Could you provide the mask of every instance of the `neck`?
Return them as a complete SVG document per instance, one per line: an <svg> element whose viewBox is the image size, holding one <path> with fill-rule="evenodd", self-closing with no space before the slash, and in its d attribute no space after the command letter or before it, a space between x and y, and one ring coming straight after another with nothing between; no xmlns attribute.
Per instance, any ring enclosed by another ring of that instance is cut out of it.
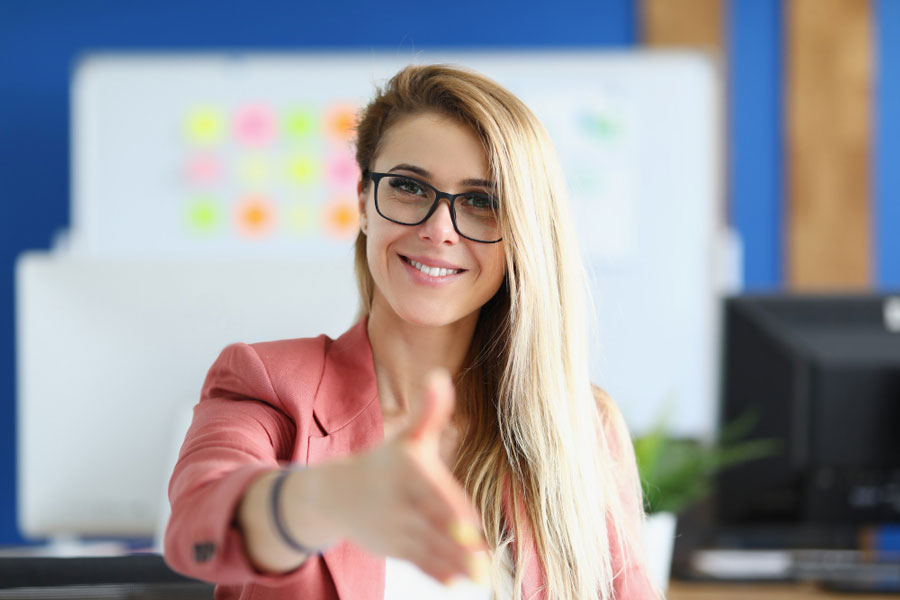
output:
<svg viewBox="0 0 900 600"><path fill-rule="evenodd" d="M426 375L435 368L444 368L455 378L463 366L478 318L478 310L454 323L438 326L428 326L412 324L399 317L376 290L373 299L367 325L382 412L386 418L403 417L415 410L423 394Z"/></svg>

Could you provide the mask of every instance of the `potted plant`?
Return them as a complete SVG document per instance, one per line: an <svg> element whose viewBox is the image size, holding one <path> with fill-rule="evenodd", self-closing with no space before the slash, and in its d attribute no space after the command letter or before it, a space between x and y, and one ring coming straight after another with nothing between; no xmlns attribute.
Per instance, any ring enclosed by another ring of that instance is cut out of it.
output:
<svg viewBox="0 0 900 600"><path fill-rule="evenodd" d="M771 455L777 450L776 442L767 439L743 440L756 423L756 415L747 413L722 429L716 442L704 443L693 439L677 438L669 434L662 423L649 432L634 439L634 448L644 495L645 509L648 516L644 526L643 535L648 564L654 582L662 591L667 587L674 540L677 515L693 503L702 499L712 491L714 474L732 465Z"/></svg>

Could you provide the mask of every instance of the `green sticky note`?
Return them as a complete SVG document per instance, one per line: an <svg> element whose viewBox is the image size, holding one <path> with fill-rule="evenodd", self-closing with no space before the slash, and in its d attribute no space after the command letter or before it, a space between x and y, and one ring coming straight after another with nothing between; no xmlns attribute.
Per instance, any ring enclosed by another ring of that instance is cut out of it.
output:
<svg viewBox="0 0 900 600"><path fill-rule="evenodd" d="M185 216L188 227L192 232L200 234L207 234L217 229L221 221L221 208L218 202L214 198L207 196L200 196L191 199L188 203L186 209Z"/></svg>
<svg viewBox="0 0 900 600"><path fill-rule="evenodd" d="M315 132L316 126L316 121L315 116L312 110L303 108L296 108L287 111L284 120L284 125L286 136L291 139L302 140L312 137Z"/></svg>

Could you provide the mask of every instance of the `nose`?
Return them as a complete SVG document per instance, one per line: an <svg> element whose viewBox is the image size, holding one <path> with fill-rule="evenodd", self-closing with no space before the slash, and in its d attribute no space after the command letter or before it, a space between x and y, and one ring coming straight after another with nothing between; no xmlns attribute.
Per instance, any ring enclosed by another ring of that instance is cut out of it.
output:
<svg viewBox="0 0 900 600"><path fill-rule="evenodd" d="M450 243L458 243L459 237L454 227L450 211L450 204L448 198L442 198L439 202L434 212L426 221L419 226L419 232L420 238L431 241L437 244Z"/></svg>

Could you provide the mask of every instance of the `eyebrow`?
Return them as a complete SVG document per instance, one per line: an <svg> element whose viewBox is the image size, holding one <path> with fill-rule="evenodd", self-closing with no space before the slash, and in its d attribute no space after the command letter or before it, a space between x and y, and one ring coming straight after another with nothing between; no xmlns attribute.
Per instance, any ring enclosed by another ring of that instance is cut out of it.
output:
<svg viewBox="0 0 900 600"><path fill-rule="evenodd" d="M392 172L396 170L405 170L410 171L425 178L431 178L432 176L430 172L423 168L418 166L405 163L400 163L388 171ZM495 189L495 184L490 180L475 178L461 180L460 185L467 186L477 186L491 189Z"/></svg>

